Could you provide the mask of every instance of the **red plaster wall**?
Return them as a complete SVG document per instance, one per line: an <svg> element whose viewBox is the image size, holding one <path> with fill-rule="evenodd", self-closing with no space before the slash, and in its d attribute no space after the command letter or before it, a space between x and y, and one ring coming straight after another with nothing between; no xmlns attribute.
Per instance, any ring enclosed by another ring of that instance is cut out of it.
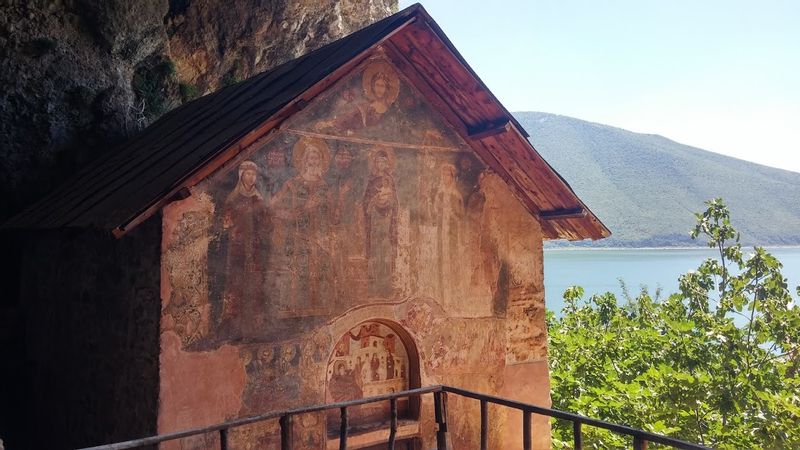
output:
<svg viewBox="0 0 800 450"><path fill-rule="evenodd" d="M541 233L538 222L528 214L499 177L490 172L406 79L378 53L284 124L283 131L253 145L211 177L193 188L190 198L170 204L163 210L161 377L159 432L164 433L268 411L326 402L336 346L347 332L357 334L361 323L377 320L403 332L414 352L404 384L411 386L443 383L543 403L549 402L542 281ZM477 440L475 401L451 400L451 435L455 448L471 447ZM309 415L296 422L295 443L299 448L324 448L326 439L325 415ZM277 425L269 423L231 433L232 445L269 447L277 443ZM337 381L339 391L362 392L393 384L360 377L349 367ZM433 445L431 399L423 398L418 424L424 446ZM214 445L214 438L183 440L181 448L206 448ZM492 431L492 442L501 443L509 421L497 420Z"/></svg>
<svg viewBox="0 0 800 450"><path fill-rule="evenodd" d="M548 367L546 359L533 362L506 366L504 372L504 385L500 393L501 396L536 405L549 408L551 404L549 389L550 385ZM522 413L515 411L507 411L506 423L501 435L500 445L492 448L515 449L522 448ZM546 416L532 415L532 445L534 449L550 449L550 427L549 420Z"/></svg>

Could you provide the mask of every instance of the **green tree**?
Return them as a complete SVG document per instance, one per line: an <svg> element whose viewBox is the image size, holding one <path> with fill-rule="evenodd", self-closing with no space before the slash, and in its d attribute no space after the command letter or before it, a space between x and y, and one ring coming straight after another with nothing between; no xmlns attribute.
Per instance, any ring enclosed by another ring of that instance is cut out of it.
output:
<svg viewBox="0 0 800 450"><path fill-rule="evenodd" d="M548 313L553 407L639 428L722 449L777 449L800 448L800 308L794 306L779 260L758 246L746 257L722 199L707 201L707 210L698 215L692 238L706 237L709 247L718 250L718 257L705 260L697 270L680 276L680 291L661 301L660 292L650 295L644 287L636 296L626 293L622 305L611 292L583 300L584 289L572 286L564 293L565 305L560 318ZM586 448L629 448L630 444L624 437L585 427ZM570 448L572 436L570 424L555 422L552 439L556 447Z"/></svg>

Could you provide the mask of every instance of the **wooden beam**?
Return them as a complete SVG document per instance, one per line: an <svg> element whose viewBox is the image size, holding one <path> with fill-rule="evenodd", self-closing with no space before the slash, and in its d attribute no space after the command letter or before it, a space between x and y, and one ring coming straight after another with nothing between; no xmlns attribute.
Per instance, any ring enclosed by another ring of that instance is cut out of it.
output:
<svg viewBox="0 0 800 450"><path fill-rule="evenodd" d="M582 207L578 207L576 208L564 209L560 209L545 211L541 211L538 216L543 220L558 220L562 219L583 218L587 216L587 211Z"/></svg>
<svg viewBox="0 0 800 450"><path fill-rule="evenodd" d="M478 127L473 127L468 130L470 139L476 140L480 140L509 131L512 122L506 118L499 121L485 124Z"/></svg>

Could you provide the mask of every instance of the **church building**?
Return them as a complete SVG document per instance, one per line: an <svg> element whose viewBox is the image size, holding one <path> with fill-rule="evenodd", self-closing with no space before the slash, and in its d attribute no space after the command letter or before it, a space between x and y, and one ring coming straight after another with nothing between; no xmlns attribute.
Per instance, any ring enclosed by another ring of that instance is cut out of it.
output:
<svg viewBox="0 0 800 450"><path fill-rule="evenodd" d="M600 239L611 234L532 146L524 129L491 93L423 8L415 5L326 46L171 111L119 148L86 166L66 184L3 226L28 236L21 291L31 327L31 381L38 389L34 403L61 406L42 414L42 427L69 437L71 446L93 445L204 426L267 412L374 396L442 383L550 407L543 274L544 239ZM430 397L399 401L398 448L433 448L436 430ZM293 422L294 449L338 448L338 413L307 413ZM350 448L385 448L387 404L371 404L352 410ZM454 397L450 403L448 431L454 449L475 448L480 428L478 401ZM280 430L276 420L230 430L230 448L279 448ZM492 408L491 448L519 447L520 412ZM163 444L164 449L219 449L218 436L210 433ZM548 419L534 418L536 445L549 445Z"/></svg>

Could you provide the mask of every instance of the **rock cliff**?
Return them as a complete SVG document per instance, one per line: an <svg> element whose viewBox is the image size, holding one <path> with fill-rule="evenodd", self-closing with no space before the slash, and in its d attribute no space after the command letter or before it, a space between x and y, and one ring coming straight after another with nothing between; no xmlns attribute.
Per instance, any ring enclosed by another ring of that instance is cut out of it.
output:
<svg viewBox="0 0 800 450"><path fill-rule="evenodd" d="M234 83L335 40L396 11L397 0L70 0L28 1L6 0L0 2L0 187L0 222L59 185L68 175L102 152L113 151L114 146L174 107L230 83Z"/></svg>

